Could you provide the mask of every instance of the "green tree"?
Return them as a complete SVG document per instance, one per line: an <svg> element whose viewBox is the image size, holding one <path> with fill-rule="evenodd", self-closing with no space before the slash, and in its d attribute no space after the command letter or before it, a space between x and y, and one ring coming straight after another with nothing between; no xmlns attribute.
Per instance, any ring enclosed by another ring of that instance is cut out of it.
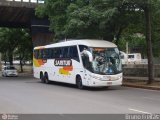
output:
<svg viewBox="0 0 160 120"><path fill-rule="evenodd" d="M5 61L9 61L10 65L13 65L13 57L15 52L17 53L16 56L18 56L19 61L20 59L21 71L23 72L22 64L22 60L30 58L31 61L32 55L32 44L31 35L30 37L29 32L23 29L17 29L13 28L15 29L4 28L0 28L0 52L3 54Z"/></svg>
<svg viewBox="0 0 160 120"><path fill-rule="evenodd" d="M69 38L97 38L106 39L111 41L115 37L117 41L119 40L122 30L126 27L128 22L127 22L123 19L127 18L125 14L124 15L125 11L121 11L120 5L122 4L122 0L121 1L117 0L92 0L94 1L88 0L58 0L60 1L54 0L46 0L44 5L40 6L36 9L36 13L39 17L48 16L50 21L50 30L54 31L56 37L60 39Z"/></svg>
<svg viewBox="0 0 160 120"><path fill-rule="evenodd" d="M48 16L50 21L50 30L54 32L55 33L55 37L61 39L66 37L65 31L65 27L67 19L66 10L68 6L73 0L45 0L44 6L39 6L36 10L36 14L41 17L46 16Z"/></svg>
<svg viewBox="0 0 160 120"><path fill-rule="evenodd" d="M21 35L20 34L16 34L20 32L16 29L1 28L0 31L0 51L6 55L4 56L8 56L8 58L10 65L13 65L13 52L17 45L18 45L19 39Z"/></svg>
<svg viewBox="0 0 160 120"><path fill-rule="evenodd" d="M86 0L82 1L78 0L74 3L70 4L67 8L67 14L68 18L67 23L65 27L66 33L69 37L88 38L99 38L111 41L115 38L115 42L118 43L120 36L122 32L127 26L129 22L127 22L128 17L128 15L124 13L127 12L121 9L123 8L120 7L122 3L122 1L116 0L110 0L106 1L102 0L98 0L88 1Z"/></svg>
<svg viewBox="0 0 160 120"><path fill-rule="evenodd" d="M145 20L145 24L146 28L145 26L146 31L145 33L147 46L147 50L148 64L148 79L147 84L151 84L154 80L154 68L153 57L152 44L153 42L151 41L152 37L151 39L152 31L151 33L152 29L151 30L152 20L151 16L152 12L152 7L160 1L158 0L144 0L146 1L142 0L127 0L124 2L124 6L130 10L137 10L144 11Z"/></svg>
<svg viewBox="0 0 160 120"><path fill-rule="evenodd" d="M32 60L33 52L32 53L33 49L33 46L31 37L28 30L23 29L21 30L22 34L22 35L16 48L15 53L16 53L15 55L19 57L16 59L20 60L20 71L23 72L23 66L25 63L25 61L30 61Z"/></svg>

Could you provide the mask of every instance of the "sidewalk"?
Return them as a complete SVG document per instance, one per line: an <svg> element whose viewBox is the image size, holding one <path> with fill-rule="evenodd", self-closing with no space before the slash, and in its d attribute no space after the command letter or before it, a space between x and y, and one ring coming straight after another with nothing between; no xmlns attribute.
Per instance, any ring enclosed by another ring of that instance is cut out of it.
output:
<svg viewBox="0 0 160 120"><path fill-rule="evenodd" d="M151 84L150 85L146 84L148 79L148 77L138 77L128 76L124 76L123 79L123 86L131 87L140 88L147 89L156 90L160 90L160 78L155 78L155 81Z"/></svg>
<svg viewBox="0 0 160 120"><path fill-rule="evenodd" d="M123 79L128 80L142 80L147 81L148 79L148 77L138 77L128 76L124 76ZM160 78L155 78L155 81L160 81Z"/></svg>

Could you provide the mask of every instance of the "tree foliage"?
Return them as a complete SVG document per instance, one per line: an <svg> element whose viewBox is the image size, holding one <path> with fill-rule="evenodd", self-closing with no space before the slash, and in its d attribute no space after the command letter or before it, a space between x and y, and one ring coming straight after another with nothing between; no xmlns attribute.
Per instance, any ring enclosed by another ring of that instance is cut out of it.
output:
<svg viewBox="0 0 160 120"><path fill-rule="evenodd" d="M128 22L124 21L124 19L127 19L127 15L123 13L126 11L122 11L120 5L122 4L122 0L121 1L117 0L87 0L46 0L44 5L42 8L41 6L37 8L37 10L36 14L41 17L43 13L44 17L45 15L49 16L50 24L51 22L50 29L55 33L57 38L87 38L97 38L106 39L111 41L115 36L118 40L123 29L127 26ZM39 12L42 11L44 12Z"/></svg>
<svg viewBox="0 0 160 120"><path fill-rule="evenodd" d="M54 31L55 34L57 39L72 38L99 38L108 40L112 40L114 39L117 44L123 33L124 35L127 30L132 31L132 34L137 33L141 33L145 35L145 24L144 11L148 4L148 0L45 0L45 4L40 6L36 9L36 15L40 16L40 17L44 16L48 16L51 24L50 26L50 30ZM160 0L151 0L152 16L154 23L152 23L153 28L154 28L158 29L159 19L160 9L159 11L160 5ZM153 43L158 41L154 40L156 39L158 34L156 31L152 31L154 41L153 42ZM155 47L154 49L156 50L159 48Z"/></svg>
<svg viewBox="0 0 160 120"><path fill-rule="evenodd" d="M11 28L13 29L5 28L0 28L0 52L3 54L4 58L5 61L9 61L12 66L13 62L13 55L14 55L21 61L25 59L30 59L31 61L32 55L32 41L30 36L28 32L29 31L27 31L23 29L19 29Z"/></svg>

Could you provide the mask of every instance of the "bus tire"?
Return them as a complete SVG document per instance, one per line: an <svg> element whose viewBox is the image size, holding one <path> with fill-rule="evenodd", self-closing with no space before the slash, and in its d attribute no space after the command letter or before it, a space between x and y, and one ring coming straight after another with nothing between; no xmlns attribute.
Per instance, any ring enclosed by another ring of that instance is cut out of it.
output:
<svg viewBox="0 0 160 120"><path fill-rule="evenodd" d="M49 74L45 73L44 78L46 84L50 84L50 80L48 79L48 75Z"/></svg>
<svg viewBox="0 0 160 120"><path fill-rule="evenodd" d="M103 88L108 89L111 88L109 87L111 86L107 86Z"/></svg>
<svg viewBox="0 0 160 120"><path fill-rule="evenodd" d="M44 77L42 72L40 72L40 78L42 83L45 83Z"/></svg>
<svg viewBox="0 0 160 120"><path fill-rule="evenodd" d="M84 89L84 88L81 77L79 75L77 76L76 77L76 84L79 89Z"/></svg>

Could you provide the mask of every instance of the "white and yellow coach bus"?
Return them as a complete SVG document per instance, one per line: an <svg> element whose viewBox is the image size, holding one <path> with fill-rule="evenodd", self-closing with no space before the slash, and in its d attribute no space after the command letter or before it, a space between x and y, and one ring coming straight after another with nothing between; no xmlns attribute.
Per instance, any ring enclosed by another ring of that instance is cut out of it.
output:
<svg viewBox="0 0 160 120"><path fill-rule="evenodd" d="M76 84L78 88L82 89L84 86L95 87L101 87L108 86L121 85L122 83L122 66L120 57L120 53L116 45L110 42L102 40L93 40L86 39L82 40L73 40L62 42L57 43L43 46L39 46L34 48L33 58L34 76L36 78L40 78L42 82L47 83L51 81L55 81L73 84Z"/></svg>

